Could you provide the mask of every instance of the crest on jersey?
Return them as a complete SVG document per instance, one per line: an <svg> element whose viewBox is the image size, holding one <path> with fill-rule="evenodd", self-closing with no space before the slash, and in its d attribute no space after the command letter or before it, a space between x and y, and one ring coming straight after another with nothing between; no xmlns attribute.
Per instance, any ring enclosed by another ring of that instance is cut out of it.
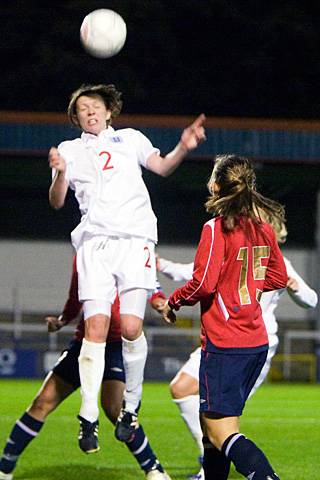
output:
<svg viewBox="0 0 320 480"><path fill-rule="evenodd" d="M113 136L115 137L111 137L110 140L115 143L119 143L123 142L123 139L122 138L118 136Z"/></svg>

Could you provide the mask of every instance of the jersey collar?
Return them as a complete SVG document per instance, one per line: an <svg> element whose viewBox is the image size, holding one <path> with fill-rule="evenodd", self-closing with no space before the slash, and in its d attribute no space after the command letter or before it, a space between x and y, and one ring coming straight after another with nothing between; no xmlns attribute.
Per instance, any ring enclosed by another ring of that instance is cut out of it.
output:
<svg viewBox="0 0 320 480"><path fill-rule="evenodd" d="M90 133L84 132L82 132L81 137L85 144L90 145L95 144L98 139L102 139L114 133L114 128L110 126L108 126L108 128L102 131L99 135L95 135Z"/></svg>

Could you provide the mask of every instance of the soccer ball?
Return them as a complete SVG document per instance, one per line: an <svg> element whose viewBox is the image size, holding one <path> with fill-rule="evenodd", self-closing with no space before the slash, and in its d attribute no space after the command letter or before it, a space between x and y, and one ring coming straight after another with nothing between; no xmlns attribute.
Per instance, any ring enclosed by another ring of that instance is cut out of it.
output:
<svg viewBox="0 0 320 480"><path fill-rule="evenodd" d="M80 30L80 39L86 51L95 57L102 58L108 58L117 54L121 49L125 43L127 31L126 24L121 16L113 10L107 9L97 9L88 14L83 21Z"/></svg>

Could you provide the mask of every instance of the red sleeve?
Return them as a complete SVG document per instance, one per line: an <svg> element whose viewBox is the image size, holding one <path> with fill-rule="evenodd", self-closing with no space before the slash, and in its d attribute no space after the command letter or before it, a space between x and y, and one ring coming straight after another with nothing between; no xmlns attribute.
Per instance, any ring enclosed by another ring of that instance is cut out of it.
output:
<svg viewBox="0 0 320 480"><path fill-rule="evenodd" d="M193 276L191 280L182 287L174 291L169 299L169 303L172 308L177 310L184 305L193 305L203 298L211 294L215 291L223 261L225 248L225 243L221 229L221 222L217 223L215 218L204 225L195 258Z"/></svg>
<svg viewBox="0 0 320 480"><path fill-rule="evenodd" d="M77 317L82 307L82 305L78 297L78 278L76 264L76 255L73 260L73 268L70 286L69 289L69 295L64 307L62 315L64 320L66 324L70 323L73 319Z"/></svg>
<svg viewBox="0 0 320 480"><path fill-rule="evenodd" d="M273 231L270 226L272 238L273 236L272 245L270 251L270 258L269 260L263 287L263 291L271 291L286 288L288 278L285 264L282 253L280 249L277 241Z"/></svg>
<svg viewBox="0 0 320 480"><path fill-rule="evenodd" d="M156 291L158 292L154 292L150 298L148 300L151 305L152 305L153 300L156 300L154 299L159 298L166 299L166 296L163 291Z"/></svg>

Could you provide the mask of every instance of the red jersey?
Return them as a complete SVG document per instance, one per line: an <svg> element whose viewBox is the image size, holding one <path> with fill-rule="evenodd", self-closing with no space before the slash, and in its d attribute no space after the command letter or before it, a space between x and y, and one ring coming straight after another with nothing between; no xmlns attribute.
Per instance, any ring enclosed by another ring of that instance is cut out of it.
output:
<svg viewBox="0 0 320 480"><path fill-rule="evenodd" d="M211 345L214 348L254 348L268 344L268 338L263 319L259 300L261 292L285 288L287 281L286 267L273 230L271 226L265 223L255 224L249 220L245 225L243 221L230 232L224 231L222 227L222 217L217 217L209 221L204 225L195 258L193 278L182 287L176 290L169 298L169 304L175 310L184 305L193 305L200 301L201 309L201 327L202 347L210 350Z"/></svg>
<svg viewBox="0 0 320 480"><path fill-rule="evenodd" d="M63 319L68 323L80 315L79 321L76 327L75 334L76 339L81 341L84 337L84 321L82 313L82 304L79 300L78 295L78 278L76 266L76 258L74 256L72 276L69 291L69 295L63 310ZM120 307L118 295L111 307L111 312L110 325L106 341L108 343L117 341L121 341Z"/></svg>

